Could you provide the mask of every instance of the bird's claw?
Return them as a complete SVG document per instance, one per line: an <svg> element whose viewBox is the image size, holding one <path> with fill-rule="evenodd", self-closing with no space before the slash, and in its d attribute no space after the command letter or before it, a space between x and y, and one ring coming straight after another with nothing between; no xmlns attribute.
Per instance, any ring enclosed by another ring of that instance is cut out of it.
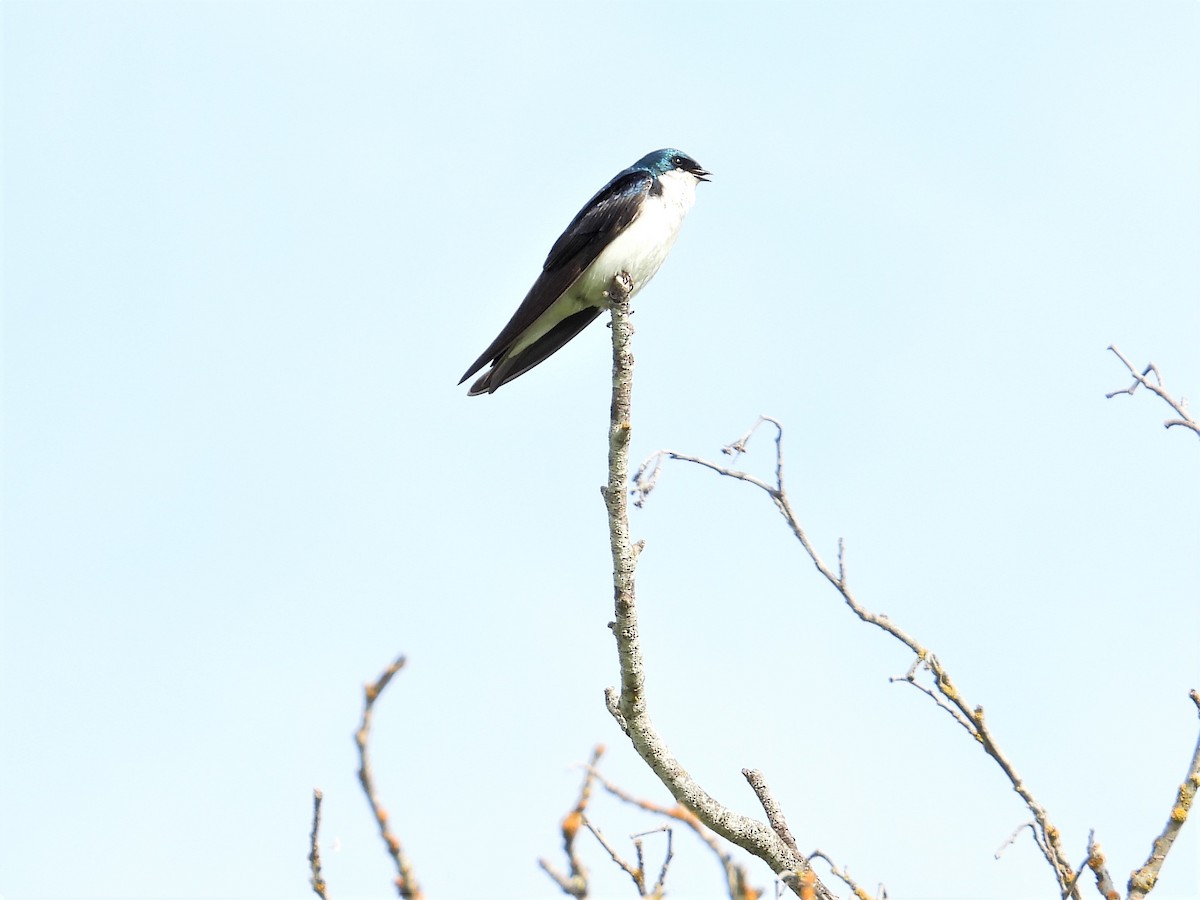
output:
<svg viewBox="0 0 1200 900"><path fill-rule="evenodd" d="M608 301L610 306L616 301L629 296L633 291L635 283L631 275L625 271L620 271L614 275L612 281L613 287L604 292L605 297Z"/></svg>

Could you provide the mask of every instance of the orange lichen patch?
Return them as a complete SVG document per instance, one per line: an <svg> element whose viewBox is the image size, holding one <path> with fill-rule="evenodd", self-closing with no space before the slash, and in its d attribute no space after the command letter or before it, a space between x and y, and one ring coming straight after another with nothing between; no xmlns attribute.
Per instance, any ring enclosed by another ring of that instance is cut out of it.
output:
<svg viewBox="0 0 1200 900"><path fill-rule="evenodd" d="M1185 810L1190 809L1192 803L1196 792L1196 786L1192 784L1186 783L1180 786L1178 793L1179 803Z"/></svg>
<svg viewBox="0 0 1200 900"><path fill-rule="evenodd" d="M1140 890L1146 893L1150 892L1156 883L1157 879L1156 875L1143 874L1137 871L1130 879L1130 887Z"/></svg>
<svg viewBox="0 0 1200 900"><path fill-rule="evenodd" d="M696 824L698 820L694 813L681 805L678 804L667 813L676 819L692 824Z"/></svg>
<svg viewBox="0 0 1200 900"><path fill-rule="evenodd" d="M801 900L815 900L816 896L816 888L815 890L816 877L815 872L810 868L801 874L799 879L800 885L800 894Z"/></svg>
<svg viewBox="0 0 1200 900"><path fill-rule="evenodd" d="M581 813L577 810L573 810L563 819L561 827L564 838L569 841L573 839L582 825L583 818Z"/></svg>

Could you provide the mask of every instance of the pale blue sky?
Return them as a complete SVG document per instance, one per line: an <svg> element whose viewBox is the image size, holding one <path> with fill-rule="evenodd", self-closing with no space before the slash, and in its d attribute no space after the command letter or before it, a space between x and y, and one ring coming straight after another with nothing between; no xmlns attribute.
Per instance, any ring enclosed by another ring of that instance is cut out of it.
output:
<svg viewBox="0 0 1200 900"><path fill-rule="evenodd" d="M3 3L4 554L0 892L5 898L287 898L304 896L311 788L326 790L326 872L334 898L388 896L391 872L353 776L360 687L401 651L411 662L378 707L375 757L380 788L431 898L558 897L534 861L559 858L558 820L572 802L589 747L609 744L608 772L631 790L664 799L603 708L603 688L616 682L604 506L609 334L597 324L548 362L490 397L467 399L455 382L516 307L561 228L606 179L651 149L677 145L713 171L665 268L637 301L634 457L664 446L714 456L764 411L787 425L791 491L815 542L830 556L843 535L860 600L894 618L935 650L995 730L1080 861L1093 827L1122 885L1162 826L1197 737L1200 512L1197 440L1160 426L1170 410L1150 396L1103 398L1129 382L1107 345L1160 365L1177 394L1200 394L1200 7L1195 3L634 4ZM1054 879L1025 836L997 862L991 854L1029 816L993 764L923 696L886 681L910 663L899 647L855 621L807 563L766 498L675 465L632 526L647 542L639 582L653 715L681 759L710 791L741 812L757 812L740 768L764 769L804 850L818 846L896 899L1054 897ZM669 886L689 900L721 897L719 874L707 851L681 836ZM1200 895L1199 821L1187 824L1154 896L1179 900ZM598 803L594 815L614 841L655 824ZM630 886L589 847L599 897L631 897ZM766 442L745 463L768 472Z"/></svg>

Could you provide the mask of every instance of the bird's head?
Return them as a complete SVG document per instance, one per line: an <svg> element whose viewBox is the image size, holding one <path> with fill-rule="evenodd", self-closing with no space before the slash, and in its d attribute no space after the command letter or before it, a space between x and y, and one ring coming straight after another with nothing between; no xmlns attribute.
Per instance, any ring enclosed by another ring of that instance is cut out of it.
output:
<svg viewBox="0 0 1200 900"><path fill-rule="evenodd" d="M709 181L710 173L686 153L672 148L665 148L649 153L638 161L632 168L648 170L658 177L677 170L692 175L698 181Z"/></svg>

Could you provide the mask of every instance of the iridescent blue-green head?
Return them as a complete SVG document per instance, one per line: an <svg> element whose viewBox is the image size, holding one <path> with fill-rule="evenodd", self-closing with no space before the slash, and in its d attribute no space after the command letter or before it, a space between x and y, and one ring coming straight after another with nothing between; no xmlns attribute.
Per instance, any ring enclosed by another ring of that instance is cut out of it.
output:
<svg viewBox="0 0 1200 900"><path fill-rule="evenodd" d="M630 169L640 169L648 171L658 177L674 170L679 170L695 176L698 181L709 181L710 173L688 154L673 148L666 148L650 152L633 165Z"/></svg>

